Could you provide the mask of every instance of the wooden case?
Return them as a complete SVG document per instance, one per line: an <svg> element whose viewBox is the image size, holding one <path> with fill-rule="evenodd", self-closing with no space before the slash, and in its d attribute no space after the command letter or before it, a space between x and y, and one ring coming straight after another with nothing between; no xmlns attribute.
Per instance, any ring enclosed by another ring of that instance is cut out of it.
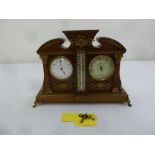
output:
<svg viewBox="0 0 155 155"><path fill-rule="evenodd" d="M41 59L42 59L43 65L44 74L43 85L36 97L35 103L34 104L34 108L37 104L50 103L78 103L82 102L93 103L101 102L99 103L119 102L123 103L127 102L129 106L131 106L128 95L124 89L122 88L120 76L120 65L121 59L126 50L122 44L115 40L110 38L105 37L101 37L94 40L94 38L98 30L79 30L75 31L63 31L67 38L71 43L69 47L67 48L63 46L65 39L59 38L51 40L45 43L37 50L37 54L39 54ZM108 79L103 81L99 81L92 79L88 72L88 66L93 57L98 55L105 55L111 57L114 62L115 68L114 74ZM64 80L58 80L53 77L50 73L49 68L50 63L54 58L60 56L64 56L69 59L73 66L73 73L68 79ZM76 59L78 50L85 53L85 67L86 69L85 74L86 84L85 82L86 88L84 92L78 92L77 87L77 64ZM93 46L93 41L96 41L100 44L97 46Z"/></svg>

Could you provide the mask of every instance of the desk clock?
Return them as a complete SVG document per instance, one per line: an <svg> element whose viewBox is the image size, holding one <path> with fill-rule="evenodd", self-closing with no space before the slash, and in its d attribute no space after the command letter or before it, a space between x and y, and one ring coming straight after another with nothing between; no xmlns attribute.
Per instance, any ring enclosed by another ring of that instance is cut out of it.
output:
<svg viewBox="0 0 155 155"><path fill-rule="evenodd" d="M69 47L64 47L65 39L61 38L52 39L43 44L37 51L37 53L40 57L42 59L44 75L43 83L42 87L37 95L34 103L34 107L39 104L48 103L79 103L83 102L92 103L128 103L129 106L131 106L128 95L124 89L122 88L120 76L120 65L121 59L123 55L126 51L125 47L117 41L113 39L105 37L101 37L94 39L95 35L100 30L77 30L73 31L63 31L67 39L70 43ZM93 42L98 42L99 46L94 46Z"/></svg>

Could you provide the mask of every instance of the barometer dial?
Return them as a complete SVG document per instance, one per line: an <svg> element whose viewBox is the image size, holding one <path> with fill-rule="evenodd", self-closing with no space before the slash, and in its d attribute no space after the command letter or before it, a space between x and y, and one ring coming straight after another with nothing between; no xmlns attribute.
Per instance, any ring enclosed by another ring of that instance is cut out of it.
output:
<svg viewBox="0 0 155 155"><path fill-rule="evenodd" d="M89 65L89 73L92 78L96 80L105 80L109 78L113 75L114 71L114 63L112 59L111 58L111 57L103 55L99 55L95 57L94 57L91 61Z"/></svg>
<svg viewBox="0 0 155 155"><path fill-rule="evenodd" d="M57 79L62 80L64 80L70 77L71 76L73 71L73 67L70 61L67 57L61 56L59 57L57 57L52 60L50 64L50 71L51 75Z"/></svg>

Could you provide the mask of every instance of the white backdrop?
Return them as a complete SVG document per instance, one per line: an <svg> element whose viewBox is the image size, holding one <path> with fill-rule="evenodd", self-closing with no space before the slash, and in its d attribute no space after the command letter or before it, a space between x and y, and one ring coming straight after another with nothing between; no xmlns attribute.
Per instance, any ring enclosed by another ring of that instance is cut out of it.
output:
<svg viewBox="0 0 155 155"><path fill-rule="evenodd" d="M45 42L51 39L58 37L64 37L63 33L60 31L65 30L88 29L99 29L100 31L96 36L103 36L110 37L117 40L123 44L127 48L127 52L123 59L126 60L155 60L155 20L74 20L68 19L66 20L0 20L0 63L31 63L40 61L37 55L36 56L36 51L39 47L41 45Z"/></svg>

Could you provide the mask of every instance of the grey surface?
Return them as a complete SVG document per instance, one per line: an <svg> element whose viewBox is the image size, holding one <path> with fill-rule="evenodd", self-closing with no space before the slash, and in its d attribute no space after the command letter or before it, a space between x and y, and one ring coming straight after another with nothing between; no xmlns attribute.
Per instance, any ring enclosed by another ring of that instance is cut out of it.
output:
<svg viewBox="0 0 155 155"><path fill-rule="evenodd" d="M59 104L43 105L39 106L34 109L32 107L33 102L36 94L40 88L42 84L43 73L42 72L42 64L8 64L0 65L0 130L0 134L155 134L155 61L138 61L140 62L132 61L127 61L122 63L121 70L122 80L124 88L126 89L130 96L131 102L133 106L131 108L126 105L122 104ZM61 123L61 116L62 112L92 112L96 114L98 118L98 122L97 126L93 127L77 127L72 123Z"/></svg>

